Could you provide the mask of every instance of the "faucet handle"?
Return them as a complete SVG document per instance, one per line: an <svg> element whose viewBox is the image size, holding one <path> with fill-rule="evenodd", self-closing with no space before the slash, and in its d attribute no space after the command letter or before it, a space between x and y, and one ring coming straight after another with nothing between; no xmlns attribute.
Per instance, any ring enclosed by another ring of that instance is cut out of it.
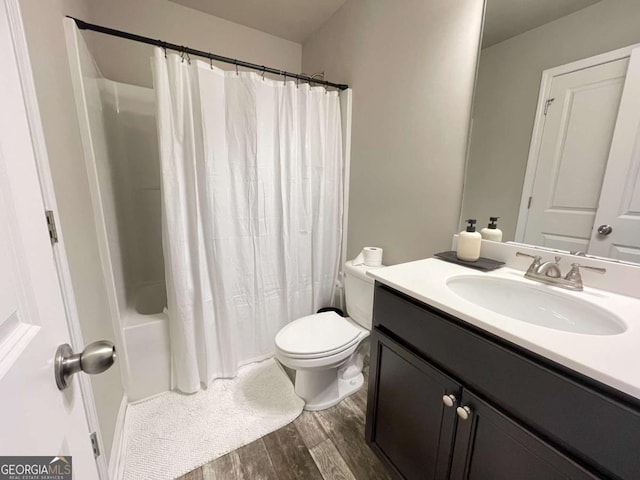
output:
<svg viewBox="0 0 640 480"><path fill-rule="evenodd" d="M602 274L606 273L606 268L596 267L594 267L583 265L576 263L572 263L572 271L580 269L580 268Z"/></svg>
<svg viewBox="0 0 640 480"><path fill-rule="evenodd" d="M576 263L572 263L572 268L566 275L564 279L574 285L574 289L578 291L583 291L583 284L580 272L581 268L597 273L604 274L607 270L604 268L587 266Z"/></svg>
<svg viewBox="0 0 640 480"><path fill-rule="evenodd" d="M532 255L521 252L516 252L516 256L526 257L534 259L533 260L533 261L529 267L526 274L529 275L535 273L541 265L541 263L542 257L538 255Z"/></svg>

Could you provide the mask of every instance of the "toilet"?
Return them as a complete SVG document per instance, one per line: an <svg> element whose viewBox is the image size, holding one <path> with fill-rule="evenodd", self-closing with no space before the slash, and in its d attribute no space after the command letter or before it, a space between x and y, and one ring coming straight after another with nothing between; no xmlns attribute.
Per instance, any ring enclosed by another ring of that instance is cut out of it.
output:
<svg viewBox="0 0 640 480"><path fill-rule="evenodd" d="M366 275L367 271L378 267L355 265L349 260L344 266L344 285L348 317L343 317L334 312L324 312L302 317L288 324L279 331L275 338L276 350L276 358L286 367L296 370L295 391L306 403L305 410L314 411L326 409L337 404L346 397L356 392L362 387L364 380L362 372L364 356L367 352L371 327L373 306L374 280Z"/></svg>

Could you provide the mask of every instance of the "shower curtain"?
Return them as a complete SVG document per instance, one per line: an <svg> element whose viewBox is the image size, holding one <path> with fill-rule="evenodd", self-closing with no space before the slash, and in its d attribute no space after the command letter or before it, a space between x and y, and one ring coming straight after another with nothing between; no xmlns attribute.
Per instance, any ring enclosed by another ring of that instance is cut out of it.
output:
<svg viewBox="0 0 640 480"><path fill-rule="evenodd" d="M332 303L339 266L342 231L343 185L343 159L339 94L290 82L274 81L253 73L220 70L206 62L185 59L156 48L153 61L160 149L163 238L174 386L185 393L195 392L217 377L234 377L240 365L273 356L275 335L284 324Z"/></svg>

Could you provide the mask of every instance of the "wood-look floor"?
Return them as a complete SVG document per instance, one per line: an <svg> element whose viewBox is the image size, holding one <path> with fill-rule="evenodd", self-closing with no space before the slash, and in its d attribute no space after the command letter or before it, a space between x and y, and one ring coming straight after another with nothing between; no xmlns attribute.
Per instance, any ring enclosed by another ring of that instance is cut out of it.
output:
<svg viewBox="0 0 640 480"><path fill-rule="evenodd" d="M180 480L363 480L391 480L385 467L367 446L364 437L366 402L367 368L365 368L365 387L336 406L320 412L305 412L292 423L249 444L211 462L183 476Z"/></svg>

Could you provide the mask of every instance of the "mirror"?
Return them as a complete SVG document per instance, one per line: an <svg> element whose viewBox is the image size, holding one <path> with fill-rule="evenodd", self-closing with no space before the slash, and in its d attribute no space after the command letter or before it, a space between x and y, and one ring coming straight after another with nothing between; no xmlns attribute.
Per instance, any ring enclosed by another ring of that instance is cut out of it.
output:
<svg viewBox="0 0 640 480"><path fill-rule="evenodd" d="M479 60L462 204L460 230L468 217L477 219L479 228L487 227L490 215L500 217L498 224L503 233L503 240L624 261L640 263L640 47L634 49L640 42L640 1L631 0L487 0L483 40Z"/></svg>

